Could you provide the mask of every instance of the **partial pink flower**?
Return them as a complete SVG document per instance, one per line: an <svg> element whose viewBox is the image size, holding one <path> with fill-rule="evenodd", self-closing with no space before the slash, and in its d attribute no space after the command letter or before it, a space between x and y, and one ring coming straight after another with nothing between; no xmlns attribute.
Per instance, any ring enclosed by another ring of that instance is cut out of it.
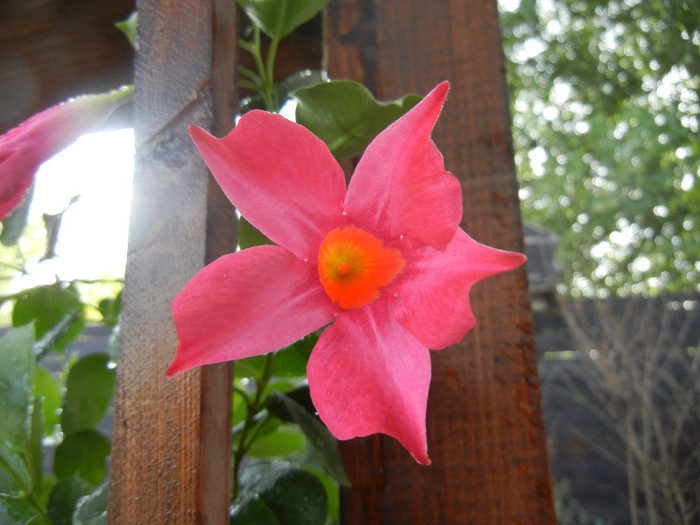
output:
<svg viewBox="0 0 700 525"><path fill-rule="evenodd" d="M23 200L38 168L45 161L70 145L81 135L96 130L116 108L131 97L132 89L128 88L103 94L81 96L52 107L37 114L0 136L0 221L8 216Z"/></svg>
<svg viewBox="0 0 700 525"><path fill-rule="evenodd" d="M459 226L462 214L461 185L444 167L442 157L430 137L450 86L445 82L436 87L426 98L375 138L361 159L346 190L342 170L323 142L304 128L277 115L254 110L245 114L231 133L219 140L194 125L189 130L202 156L230 200L247 219L278 245L258 246L222 257L199 272L176 298L172 306L180 344L166 375L171 376L194 367L266 353L290 344L311 332L328 324L312 352L307 368L310 393L320 418L339 440L382 432L395 438L422 464L429 464L426 437L426 410L431 371L429 349L440 349L459 341L476 322L469 303L470 288L481 279L519 266L525 259L524 255L489 248L471 239Z"/></svg>

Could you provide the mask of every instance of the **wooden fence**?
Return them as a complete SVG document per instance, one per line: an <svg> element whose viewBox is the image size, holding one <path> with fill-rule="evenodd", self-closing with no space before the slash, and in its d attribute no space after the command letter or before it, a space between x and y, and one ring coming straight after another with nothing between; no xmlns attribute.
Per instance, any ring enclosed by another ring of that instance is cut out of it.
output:
<svg viewBox="0 0 700 525"><path fill-rule="evenodd" d="M109 520L110 524L226 523L230 484L230 364L210 366L167 380L164 372L178 346L169 307L175 294L208 261L235 248L233 210L212 181L187 134L187 124L196 123L221 136L231 128L238 90L235 85L237 14L233 0L139 0L139 48L135 65L135 126L137 154L126 283L111 470ZM433 466L420 467L392 440L379 436L343 443L342 452L353 487L342 493L341 520L348 524L543 524L555 522L525 268L478 283L471 294L479 325L458 345L433 354L433 377L428 410L428 440ZM362 81L380 99L396 98L408 92L424 94L441 80L450 79L453 88L434 135L448 169L462 181L464 198L464 228L479 241L500 248L523 251L503 61L495 0L331 0L324 17L327 68L332 77ZM304 46L293 42L279 54L305 64L317 57L304 54Z"/></svg>

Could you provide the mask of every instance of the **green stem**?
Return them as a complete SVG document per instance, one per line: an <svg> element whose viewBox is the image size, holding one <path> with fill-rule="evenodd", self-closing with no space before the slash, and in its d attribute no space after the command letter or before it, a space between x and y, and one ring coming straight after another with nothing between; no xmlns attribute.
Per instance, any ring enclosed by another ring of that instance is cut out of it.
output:
<svg viewBox="0 0 700 525"><path fill-rule="evenodd" d="M242 462L247 452L254 441L263 425L268 421L270 416L263 417L262 420L256 421L256 415L264 409L264 402L263 394L271 378L274 367L275 354L271 353L266 356L265 365L261 377L256 380L256 390L252 401L246 396L244 396L247 406L246 415L239 436L238 444L233 453L233 478L232 482L233 486L233 501L237 498L240 492L240 471Z"/></svg>
<svg viewBox="0 0 700 525"><path fill-rule="evenodd" d="M275 36L271 40L266 59L266 67L264 76L265 82L264 87L265 91L264 94L269 111L276 112L280 109L275 102L273 93L274 83L274 64L278 47L280 41L279 37Z"/></svg>
<svg viewBox="0 0 700 525"><path fill-rule="evenodd" d="M263 59L261 48L261 30L256 25L253 29L253 36L251 41L240 41L240 47L250 53L253 57L258 71L257 74L248 69L243 68L240 72L254 82L245 81L245 87L255 90L262 94L268 111L275 112L279 110L274 98L274 64L280 41L278 36L272 37L266 57Z"/></svg>

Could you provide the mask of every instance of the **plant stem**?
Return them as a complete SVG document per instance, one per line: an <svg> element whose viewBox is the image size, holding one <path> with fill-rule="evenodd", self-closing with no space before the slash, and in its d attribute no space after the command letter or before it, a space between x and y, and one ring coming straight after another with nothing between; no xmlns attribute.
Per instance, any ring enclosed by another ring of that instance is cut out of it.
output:
<svg viewBox="0 0 700 525"><path fill-rule="evenodd" d="M263 425L271 418L267 416L257 421L255 416L264 410L264 400L263 395L271 377L274 367L275 353L271 353L266 356L265 365L261 377L256 379L256 390L252 401L245 395L246 403L246 414L240 434L238 444L233 453L232 483L233 489L233 501L237 498L240 492L240 471L242 462L246 454Z"/></svg>
<svg viewBox="0 0 700 525"><path fill-rule="evenodd" d="M276 112L280 109L275 102L273 90L274 86L274 64L278 47L280 42L279 37L276 36L271 39L266 59L266 69L263 78L265 82L263 86L265 90L264 95L266 99L266 103L269 111Z"/></svg>
<svg viewBox="0 0 700 525"><path fill-rule="evenodd" d="M266 57L263 59L261 47L261 32L259 27L255 26L253 29L253 37L251 41L242 41L239 45L253 56L258 72L256 75L245 67L240 72L254 82L245 81L245 87L256 90L262 95L265 100L265 104L268 111L275 112L279 110L275 101L274 94L274 64L278 47L281 39L277 36L272 37L268 49Z"/></svg>

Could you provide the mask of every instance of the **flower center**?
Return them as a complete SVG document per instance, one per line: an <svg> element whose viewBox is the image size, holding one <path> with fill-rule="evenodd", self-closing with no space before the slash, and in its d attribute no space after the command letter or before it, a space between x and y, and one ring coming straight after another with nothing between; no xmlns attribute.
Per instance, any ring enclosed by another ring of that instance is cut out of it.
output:
<svg viewBox="0 0 700 525"><path fill-rule="evenodd" d="M329 231L321 244L318 259L320 280L330 298L343 309L359 308L376 300L379 296L379 288L388 285L403 268L406 262L398 250L384 247L382 241L365 231L354 226L347 226Z"/></svg>

